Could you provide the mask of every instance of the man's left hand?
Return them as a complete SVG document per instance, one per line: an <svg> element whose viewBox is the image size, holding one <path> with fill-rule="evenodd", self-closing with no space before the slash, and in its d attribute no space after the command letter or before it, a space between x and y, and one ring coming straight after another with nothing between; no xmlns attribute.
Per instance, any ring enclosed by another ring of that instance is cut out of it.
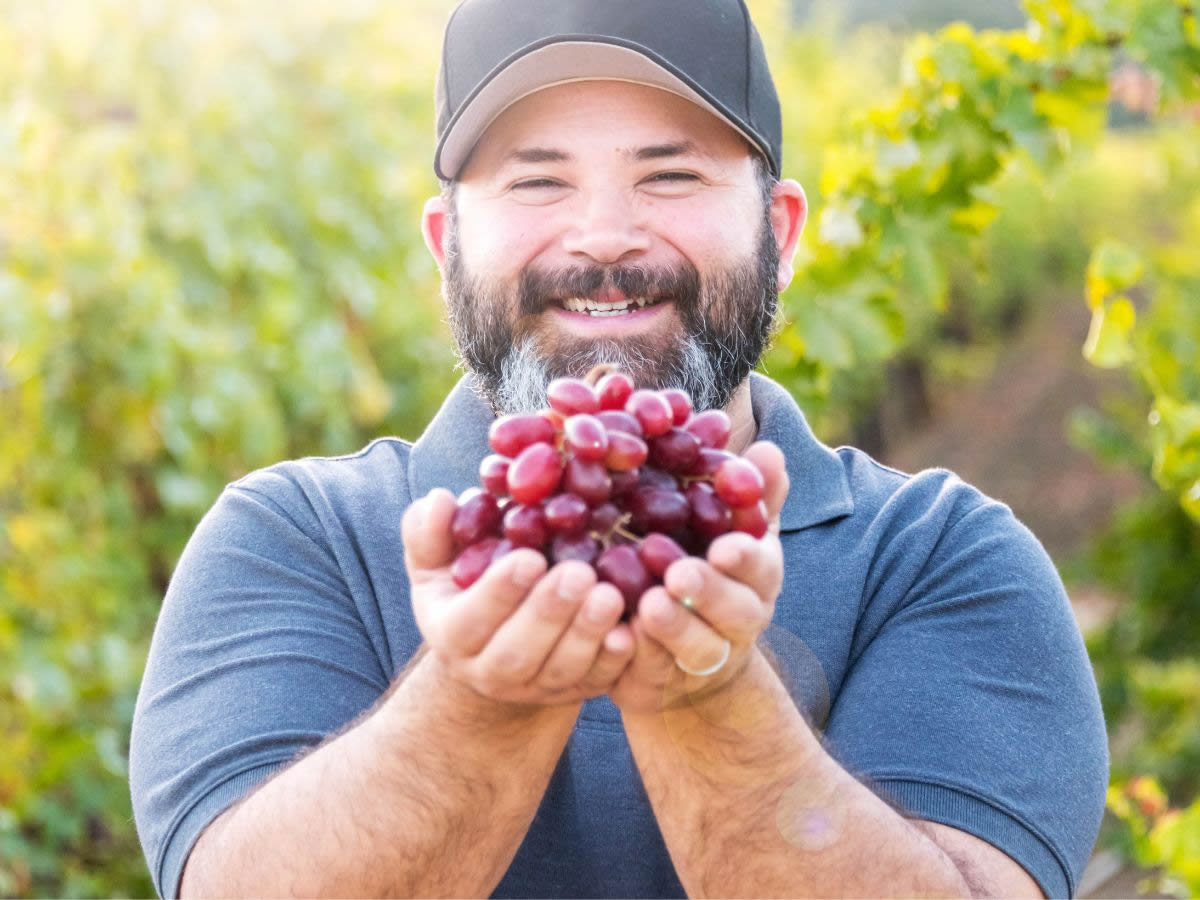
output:
<svg viewBox="0 0 1200 900"><path fill-rule="evenodd" d="M756 650L756 640L771 621L783 576L783 559L779 536L779 515L789 487L783 454L773 443L761 442L750 447L744 454L764 475L769 531L761 540L740 532L723 535L711 544L705 560L690 557L674 562L664 575L665 587L654 586L640 598L639 608L631 623L635 641L634 658L608 695L625 714L656 713L682 695L703 691L706 695L736 679ZM675 662L699 672L721 661L729 641L729 658L718 671L708 676L686 675Z"/></svg>

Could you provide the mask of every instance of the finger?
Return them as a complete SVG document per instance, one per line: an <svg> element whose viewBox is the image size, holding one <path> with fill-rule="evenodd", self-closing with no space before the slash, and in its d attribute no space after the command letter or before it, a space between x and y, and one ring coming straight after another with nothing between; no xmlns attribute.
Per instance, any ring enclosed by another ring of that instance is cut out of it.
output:
<svg viewBox="0 0 1200 900"><path fill-rule="evenodd" d="M786 460L780 448L767 440L753 444L743 456L753 462L763 475L765 484L764 497L767 506L769 522L775 522L778 518L789 490L790 483L786 468Z"/></svg>
<svg viewBox="0 0 1200 900"><path fill-rule="evenodd" d="M442 488L436 488L423 498L409 505L402 519L402 535L406 567L411 576L425 570L437 569L450 565L454 557L455 547L450 532L450 524L458 504L453 494Z"/></svg>
<svg viewBox="0 0 1200 900"><path fill-rule="evenodd" d="M764 604L773 604L781 590L783 574L783 563L782 550L777 536L770 534L760 540L746 534L734 532L720 537L711 544L706 555L709 564L718 572L751 588Z"/></svg>
<svg viewBox="0 0 1200 900"><path fill-rule="evenodd" d="M540 552L527 549L517 549L495 561L469 589L452 593L447 602L431 611L435 632L430 639L442 652L457 658L473 657L482 651L497 630L514 612L546 572L546 561Z"/></svg>
<svg viewBox="0 0 1200 900"><path fill-rule="evenodd" d="M749 642L761 631L764 614L764 602L750 586L730 578L702 560L686 558L672 564L665 573L664 586L675 602L680 617L671 616L672 623L689 615L699 618L722 636L739 643ZM691 611L685 608L685 600Z"/></svg>
<svg viewBox="0 0 1200 900"><path fill-rule="evenodd" d="M635 654L636 642L631 626L627 623L620 623L608 632L603 641L599 652L591 668L580 681L580 686L589 698L607 693L628 668Z"/></svg>
<svg viewBox="0 0 1200 900"><path fill-rule="evenodd" d="M580 682L593 666L607 634L617 623L624 610L624 601L619 591L612 584L600 583L592 587L567 630L561 637L535 678L537 684L548 692L576 685Z"/></svg>
<svg viewBox="0 0 1200 900"><path fill-rule="evenodd" d="M676 660L693 670L702 670L719 662L728 652L727 639L698 617L679 605L666 590L655 587L642 596L638 615L647 634L668 652L672 666Z"/></svg>
<svg viewBox="0 0 1200 900"><path fill-rule="evenodd" d="M654 605L653 595L663 594L670 602L674 602L662 586L654 586L643 594L639 601L638 611L630 623L635 644L633 658L630 664L630 676L635 680L653 684L661 683L674 665L674 659L669 650L651 634L651 627L647 621L647 614Z"/></svg>
<svg viewBox="0 0 1200 900"><path fill-rule="evenodd" d="M568 561L556 566L530 590L529 595L500 626L471 665L478 677L489 683L499 685L526 685L535 678L564 632L568 629L588 593L596 582L595 571L588 565L578 561Z"/></svg>

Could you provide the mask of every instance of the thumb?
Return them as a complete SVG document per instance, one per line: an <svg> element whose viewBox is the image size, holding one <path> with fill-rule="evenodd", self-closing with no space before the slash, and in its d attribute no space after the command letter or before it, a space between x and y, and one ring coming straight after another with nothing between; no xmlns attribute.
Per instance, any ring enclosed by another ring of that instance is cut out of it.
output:
<svg viewBox="0 0 1200 900"><path fill-rule="evenodd" d="M404 546L406 567L411 575L415 570L443 568L453 562L455 546L450 531L451 520L457 508L457 502L453 494L443 488L437 488L421 499L410 505L402 518L402 537Z"/></svg>

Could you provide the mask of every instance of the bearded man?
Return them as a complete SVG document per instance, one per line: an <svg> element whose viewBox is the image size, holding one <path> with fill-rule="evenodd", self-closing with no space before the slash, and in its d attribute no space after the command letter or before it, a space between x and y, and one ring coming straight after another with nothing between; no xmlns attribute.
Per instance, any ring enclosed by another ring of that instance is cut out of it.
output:
<svg viewBox="0 0 1200 900"><path fill-rule="evenodd" d="M151 649L131 737L131 789L144 849L161 894L396 896L1065 896L1074 893L1103 815L1108 758L1096 686L1059 577L1040 543L1007 509L941 468L908 476L852 448L821 445L788 394L754 370L769 340L807 210L803 189L781 176L780 106L759 38L741 0L466 0L448 23L439 83L436 170L445 188L424 210L424 236L443 273L445 302L466 375L416 444L385 437L350 457L285 462L231 484L194 533L170 584ZM732 533L713 542L706 557L676 561L625 623L621 594L581 561L549 565L532 549L509 552L464 592L449 578L455 493L475 484L494 416L542 407L549 380L615 362L644 386L685 388L701 408L724 408L734 424L730 447L763 470L771 529L763 540Z"/></svg>

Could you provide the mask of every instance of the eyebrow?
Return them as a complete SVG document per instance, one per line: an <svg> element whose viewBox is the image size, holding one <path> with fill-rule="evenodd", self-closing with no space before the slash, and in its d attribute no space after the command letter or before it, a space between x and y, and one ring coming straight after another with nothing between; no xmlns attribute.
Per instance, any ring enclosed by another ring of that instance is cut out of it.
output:
<svg viewBox="0 0 1200 900"><path fill-rule="evenodd" d="M555 149L542 147L517 148L507 154L503 162L507 164L512 163L536 164L554 162L565 162L570 160L571 156L563 151Z"/></svg>
<svg viewBox="0 0 1200 900"><path fill-rule="evenodd" d="M688 155L699 155L699 151L695 144L689 140L681 141L643 147L633 151L626 151L626 155L631 156L638 161L649 161Z"/></svg>
<svg viewBox="0 0 1200 900"><path fill-rule="evenodd" d="M690 155L702 155L695 143L689 140L679 141L628 149L621 154L637 161L651 161ZM546 147L528 147L511 150L502 161L504 165L515 163L526 164L536 164L568 162L574 158L563 150Z"/></svg>

